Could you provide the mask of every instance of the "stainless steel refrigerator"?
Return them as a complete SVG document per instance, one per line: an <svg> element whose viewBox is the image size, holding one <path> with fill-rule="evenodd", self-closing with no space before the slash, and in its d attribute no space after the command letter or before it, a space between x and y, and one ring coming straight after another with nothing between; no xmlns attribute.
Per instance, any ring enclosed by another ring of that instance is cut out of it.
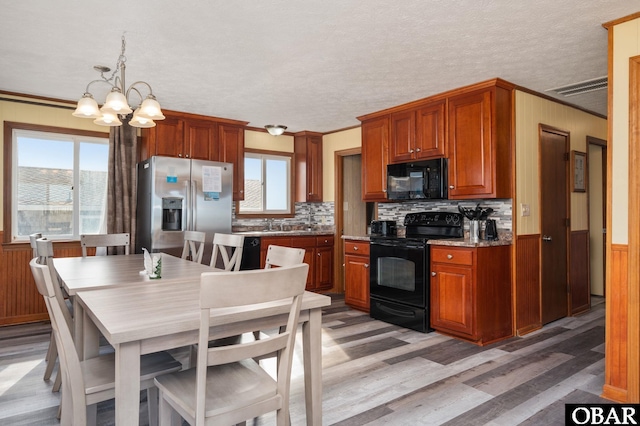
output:
<svg viewBox="0 0 640 426"><path fill-rule="evenodd" d="M226 163L158 156L153 156L137 165L138 190L137 195L136 253L141 253L144 246L149 252L163 252L180 256L184 242L184 230L202 231L206 233L206 242L203 262L208 263L211 256L213 235L217 232L231 233L232 222L233 164Z"/></svg>

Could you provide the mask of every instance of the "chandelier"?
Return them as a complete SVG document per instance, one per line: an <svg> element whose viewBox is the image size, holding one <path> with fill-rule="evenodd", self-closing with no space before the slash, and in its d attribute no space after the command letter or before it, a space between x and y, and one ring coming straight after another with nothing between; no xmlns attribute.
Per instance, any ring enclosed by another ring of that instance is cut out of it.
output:
<svg viewBox="0 0 640 426"><path fill-rule="evenodd" d="M114 71L109 77L104 75L112 70L108 67L97 65L93 68L100 73L100 79L89 82L82 97L78 102L76 110L71 115L82 118L93 118L95 124L106 126L118 126L122 125L120 118L134 112L129 103L130 95L134 93L139 97L139 103L129 123L132 127L147 128L156 126L154 120L161 120L165 118L149 84L143 81L137 81L133 83L125 90L125 65L126 61L125 52L126 42L123 34L121 52ZM107 96L104 104L100 109L94 97L89 91L90 86L95 83L105 83L111 86L111 91ZM142 94L139 87L148 92L146 99Z"/></svg>

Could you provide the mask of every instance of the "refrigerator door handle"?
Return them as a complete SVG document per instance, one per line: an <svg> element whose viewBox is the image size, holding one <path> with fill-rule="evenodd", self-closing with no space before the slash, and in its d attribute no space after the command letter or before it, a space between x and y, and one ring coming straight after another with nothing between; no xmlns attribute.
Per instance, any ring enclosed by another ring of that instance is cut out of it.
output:
<svg viewBox="0 0 640 426"><path fill-rule="evenodd" d="M191 210L192 222L192 226L191 230L196 230L197 228L197 181L193 180L191 182Z"/></svg>
<svg viewBox="0 0 640 426"><path fill-rule="evenodd" d="M184 216L184 221L185 223L183 227L184 230L191 230L191 216L192 212L191 207L191 182L192 181L188 180L184 182L186 187L185 208L186 213Z"/></svg>

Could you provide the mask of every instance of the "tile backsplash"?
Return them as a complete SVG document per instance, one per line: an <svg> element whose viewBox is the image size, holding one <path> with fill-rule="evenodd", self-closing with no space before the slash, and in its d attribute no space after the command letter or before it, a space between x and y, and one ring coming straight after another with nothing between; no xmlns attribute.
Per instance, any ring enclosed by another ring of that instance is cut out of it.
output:
<svg viewBox="0 0 640 426"><path fill-rule="evenodd" d="M474 208L479 202L481 207L489 207L494 210L488 218L496 220L496 224L498 229L503 231L512 232L512 199L485 199L481 200L447 200L431 201L427 202L423 201L406 201L399 203L378 203L378 219L383 220L393 220L397 222L398 227L403 227L404 218L407 213L420 212L458 212L458 205L467 208ZM465 229L468 229L468 220L465 219Z"/></svg>
<svg viewBox="0 0 640 426"><path fill-rule="evenodd" d="M334 217L334 202L323 202L315 203L295 202L295 217L289 218L278 218L273 220L273 224L280 228L281 224L284 229L303 229L310 225L315 229L321 228L324 229L331 229L335 226ZM249 219L245 218L239 219L235 217L235 205L232 224L234 230L244 229L242 230L257 230L266 227L267 223L264 218L256 219Z"/></svg>

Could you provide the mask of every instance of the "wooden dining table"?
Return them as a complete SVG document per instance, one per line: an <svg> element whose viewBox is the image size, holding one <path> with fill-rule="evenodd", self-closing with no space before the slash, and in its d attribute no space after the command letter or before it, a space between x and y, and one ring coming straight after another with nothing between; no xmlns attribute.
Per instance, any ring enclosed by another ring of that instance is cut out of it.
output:
<svg viewBox="0 0 640 426"><path fill-rule="evenodd" d="M142 255L103 256L88 258L57 258L53 263L62 284L74 301L75 340L81 357L87 359L98 355L100 334L114 347L116 359L115 394L116 425L138 425L140 383L139 376L141 355L186 346L197 343L200 323L199 294L200 276L202 272L213 271L210 267L163 254L162 279L152 280L138 272L143 269ZM302 328L306 415L308 425L322 425L322 377L321 310L332 302L328 296L305 291L300 316ZM275 328L285 323L288 311L287 303L262 304L257 308L232 308L212 310L211 340L256 330Z"/></svg>

